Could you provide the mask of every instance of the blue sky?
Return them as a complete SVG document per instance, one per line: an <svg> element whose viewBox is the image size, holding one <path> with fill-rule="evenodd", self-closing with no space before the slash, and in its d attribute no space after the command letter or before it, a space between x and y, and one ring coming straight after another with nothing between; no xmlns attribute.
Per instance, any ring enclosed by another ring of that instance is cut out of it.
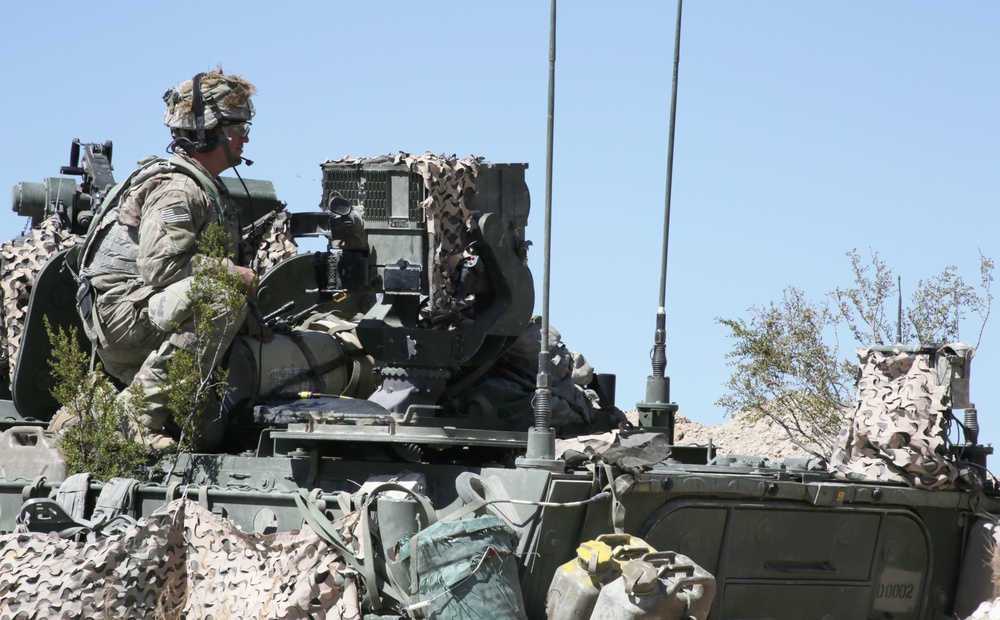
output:
<svg viewBox="0 0 1000 620"><path fill-rule="evenodd" d="M712 404L723 393L730 340L713 318L744 316L746 308L779 297L785 286L796 285L815 297L851 282L847 250L876 251L903 279L904 292L953 263L970 283L978 282L978 252L1000 259L996 215L1000 93L994 65L1000 54L1000 4L992 2L696 2L688 0L684 14L667 293L667 351L673 398L687 416L709 425L726 414ZM139 158L161 153L168 140L162 123L163 90L219 63L258 85L257 115L245 154L256 162L243 176L270 180L293 211L315 210L320 198L319 165L326 158L379 155L399 151L481 155L494 162L527 162L534 209L528 229L537 284L541 282L549 2L540 1L467 2L247 2L232 5L124 3L19 3L4 11L8 27L0 45L2 76L0 187L56 176L73 140L115 142L116 177L124 178ZM564 0L559 7L553 214L551 320L571 349L582 351L599 371L618 373L618 405L627 409L643 398L657 305L675 3L658 1L615 3ZM973 367L972 390L986 441L1000 441L1000 398L993 385L1000 368L1000 317L988 325ZM12 237L25 221L7 211L0 216L0 237Z"/></svg>

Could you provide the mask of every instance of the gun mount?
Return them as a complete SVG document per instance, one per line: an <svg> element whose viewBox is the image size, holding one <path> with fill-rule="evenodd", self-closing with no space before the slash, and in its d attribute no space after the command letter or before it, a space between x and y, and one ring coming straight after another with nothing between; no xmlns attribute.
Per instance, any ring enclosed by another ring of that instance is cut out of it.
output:
<svg viewBox="0 0 1000 620"><path fill-rule="evenodd" d="M436 232L428 227L425 203L434 204L424 180L405 163L385 163L379 160L324 164L322 213L293 214L290 229L292 237L323 236L340 252L319 257L330 265L325 279L314 283L319 295L377 293L382 299L361 320L357 331L365 349L387 367L402 369L426 368L440 370L458 366L483 366L500 355L522 334L530 319L534 298L531 276L525 264L524 228L530 208L524 177L526 165L477 162L474 182L457 201L468 214L469 247L441 249ZM262 296L262 311L278 311L277 300L290 298L269 288ZM443 261L457 264L441 268L444 277L435 277L434 267ZM290 314L301 311L295 305L286 311Z"/></svg>

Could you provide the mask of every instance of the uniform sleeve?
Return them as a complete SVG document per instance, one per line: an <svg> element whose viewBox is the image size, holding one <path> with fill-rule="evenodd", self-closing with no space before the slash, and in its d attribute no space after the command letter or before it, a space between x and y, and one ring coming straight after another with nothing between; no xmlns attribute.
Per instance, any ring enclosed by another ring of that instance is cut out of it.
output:
<svg viewBox="0 0 1000 620"><path fill-rule="evenodd" d="M149 192L142 207L142 214L139 230L139 253L137 261L141 276L146 284L156 287L164 287L194 274L196 269L204 267L204 260L195 260L197 249L197 236L210 219L211 213L207 198L193 180L183 175L178 175L167 179ZM225 269L233 270L232 262L226 261Z"/></svg>

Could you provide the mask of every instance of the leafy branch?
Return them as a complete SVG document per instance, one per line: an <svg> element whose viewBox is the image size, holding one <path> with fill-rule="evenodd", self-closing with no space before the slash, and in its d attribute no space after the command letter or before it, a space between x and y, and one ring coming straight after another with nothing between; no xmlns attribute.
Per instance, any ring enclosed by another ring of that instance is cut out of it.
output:
<svg viewBox="0 0 1000 620"><path fill-rule="evenodd" d="M60 436L58 444L66 459L69 474L89 472L98 479L107 480L117 477L138 477L147 460L147 454L142 444L132 440L132 429L141 428L138 419L144 405L144 396L140 387L131 387L131 398L126 405L118 396L118 391L97 363L94 372L90 371L89 355L80 348L76 328L54 330L46 316L45 325L52 347L52 356L48 362L55 382L52 394L61 407L60 414L73 421Z"/></svg>
<svg viewBox="0 0 1000 620"><path fill-rule="evenodd" d="M889 309L899 294L892 269L873 251L867 263L855 249L847 253L851 261L854 282L852 287L836 289L817 302L810 301L802 290L792 286L783 290L782 300L748 308L749 318L716 318L716 322L728 328L733 344L727 357L734 370L726 384L727 392L715 404L747 414L752 421L767 418L780 426L795 444L820 456L831 452L844 412L853 402L856 365L840 354L838 331L845 327L858 345L864 348L896 341ZM897 327L904 341L916 340L922 343L959 341L961 328L972 316L979 317L977 347L991 311L994 261L980 253L980 284L978 288L969 285L958 275L956 266L948 266L932 278L920 280Z"/></svg>
<svg viewBox="0 0 1000 620"><path fill-rule="evenodd" d="M226 268L232 256L229 250L230 237L220 224L211 224L200 236L198 244L198 264L188 295L192 311L193 330L188 335L188 346L174 352L168 368L169 385L166 391L168 404L175 422L181 430L177 447L178 451L195 451L198 447L201 433L209 416L222 416L223 400L231 389L228 383L228 371L219 366L231 337L242 321L247 302L247 288L240 276Z"/></svg>

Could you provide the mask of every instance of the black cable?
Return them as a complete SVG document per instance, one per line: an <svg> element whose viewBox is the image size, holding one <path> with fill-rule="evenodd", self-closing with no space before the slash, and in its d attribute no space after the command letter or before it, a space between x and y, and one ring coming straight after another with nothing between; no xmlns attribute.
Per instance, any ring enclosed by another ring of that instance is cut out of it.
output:
<svg viewBox="0 0 1000 620"><path fill-rule="evenodd" d="M253 243L253 257L250 262L250 268L257 276L257 270L256 221L253 210L252 197L236 166L232 167L247 197L247 207L250 213L251 221L251 233L250 238ZM263 338L258 338L257 368L258 372L256 388L258 393L262 390L263 361ZM267 328L256 302L248 299L248 306L260 322L263 330ZM242 260L243 255L242 222L241 214L238 209L237 214L240 236L240 245L239 249Z"/></svg>

